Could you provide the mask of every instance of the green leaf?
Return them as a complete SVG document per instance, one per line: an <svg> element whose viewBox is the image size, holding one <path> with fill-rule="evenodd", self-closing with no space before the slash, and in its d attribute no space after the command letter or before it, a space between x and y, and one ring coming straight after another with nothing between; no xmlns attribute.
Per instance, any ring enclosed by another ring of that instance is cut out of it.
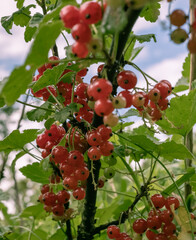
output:
<svg viewBox="0 0 196 240"><path fill-rule="evenodd" d="M160 10L159 10L161 7L160 2L159 4L157 0L153 1L152 1L145 6L142 11L140 15L140 17L144 17L146 21L155 22L157 21L158 17L160 14Z"/></svg>
<svg viewBox="0 0 196 240"><path fill-rule="evenodd" d="M20 217L25 218L34 217L36 219L40 219L41 215L45 215L45 210L44 212L43 206L42 204L38 204L36 205L30 206L24 209L20 215Z"/></svg>
<svg viewBox="0 0 196 240"><path fill-rule="evenodd" d="M25 66L20 66L22 67L15 68L11 74L8 80L9 81L6 81L2 89L2 93L1 91L0 93L4 99L5 102L8 106L13 104L19 97L21 94L25 93L25 92L28 87L28 86L32 81L32 77L35 70L36 69L28 70L27 70Z"/></svg>
<svg viewBox="0 0 196 240"><path fill-rule="evenodd" d="M175 86L175 89L174 87L173 92L177 93L178 92L184 91L188 89L189 89L189 82L187 77L181 77L183 78L179 79Z"/></svg>
<svg viewBox="0 0 196 240"><path fill-rule="evenodd" d="M40 80L36 81L32 88L34 92L36 92L41 89L47 86L51 85L55 85L60 81L59 79L66 67L67 63L65 64L61 64L52 68L53 69L47 69L44 73L39 79Z"/></svg>
<svg viewBox="0 0 196 240"><path fill-rule="evenodd" d="M25 40L26 42L31 41L39 25L39 24L43 18L43 15L39 13L34 13L36 14L32 17L27 26L24 34L25 38Z"/></svg>
<svg viewBox="0 0 196 240"><path fill-rule="evenodd" d="M47 172L42 169L39 163L35 162L37 163L30 164L22 168L20 168L20 170L24 176L30 179L35 182L45 184L49 183L49 176L50 176L52 172L52 169L50 169L51 171L47 171Z"/></svg>
<svg viewBox="0 0 196 240"><path fill-rule="evenodd" d="M189 181L192 176L196 175L195 173L195 169L193 168L189 168L188 170L187 168L187 173L186 173L176 181L177 186L179 187L185 183L185 182ZM173 182L173 184L169 185L166 189L161 192L162 195L166 197L167 196L174 192L176 190L176 186Z"/></svg>
<svg viewBox="0 0 196 240"><path fill-rule="evenodd" d="M78 112L79 110L82 106L81 104L73 103L71 103L71 104L67 106L60 111L56 113L54 117L56 121L60 121L58 122L64 123L70 115L72 115L73 112Z"/></svg>
<svg viewBox="0 0 196 240"><path fill-rule="evenodd" d="M28 87L28 86L32 81L32 77L36 69L37 68L43 64L48 61L48 53L50 49L53 45L61 30L62 25L63 24L59 21L48 24L44 25L43 24L40 28L35 38L35 40L32 45L30 52L27 57L25 65L22 66L13 70L8 80L5 84L3 88L2 93L0 93L4 98L6 104L8 105L12 105L19 96L24 93Z"/></svg>
<svg viewBox="0 0 196 240"><path fill-rule="evenodd" d="M0 151L13 150L19 150L23 148L27 143L31 142L36 139L36 138L39 133L39 129L27 129L29 130L24 130L21 134L19 130L15 130L8 136L7 136L4 140L0 141Z"/></svg>
<svg viewBox="0 0 196 240"><path fill-rule="evenodd" d="M8 34L13 34L9 31L12 29L13 23L13 16L5 16L1 18L1 23L2 27L6 30Z"/></svg>
<svg viewBox="0 0 196 240"><path fill-rule="evenodd" d="M15 0L17 3L17 8L20 9L22 8L25 0Z"/></svg>
<svg viewBox="0 0 196 240"><path fill-rule="evenodd" d="M14 12L12 16L13 16L13 20L15 25L23 27L27 25L31 18L30 14L32 13L28 10L33 7L35 8L35 5L32 4L26 7L23 7L19 10L16 12Z"/></svg>
<svg viewBox="0 0 196 240"><path fill-rule="evenodd" d="M48 53L51 47L53 46L56 39L59 35L61 31L62 27L62 21L59 20L48 24L42 25L41 25L37 34L34 41L27 58L25 64L28 65L32 66L35 68L42 65L43 64L48 61Z"/></svg>
<svg viewBox="0 0 196 240"><path fill-rule="evenodd" d="M43 19L44 16L43 15L39 13L35 13L32 17L30 21L29 22L29 27L38 27L40 23Z"/></svg>
<svg viewBox="0 0 196 240"><path fill-rule="evenodd" d="M60 239L64 239L65 235L61 229L59 229L47 240L55 240Z"/></svg>
<svg viewBox="0 0 196 240"><path fill-rule="evenodd" d="M44 125L46 129L50 129L51 125L55 122L55 118L51 117L52 118L48 118L44 124Z"/></svg>
<svg viewBox="0 0 196 240"><path fill-rule="evenodd" d="M36 27L31 27L27 26L24 33L24 38L26 42L27 42L31 41L37 29Z"/></svg>
<svg viewBox="0 0 196 240"><path fill-rule="evenodd" d="M138 48L134 48L131 54L131 56L129 60L132 61L136 58L138 54L142 51L143 47L136 47Z"/></svg>
<svg viewBox="0 0 196 240"><path fill-rule="evenodd" d="M124 123L119 123L114 127L112 129L113 132L115 132L120 129L122 130L126 127L130 126L131 125L135 123L133 122L126 122Z"/></svg>
<svg viewBox="0 0 196 240"><path fill-rule="evenodd" d="M183 63L183 67L182 76L185 78L189 78L190 76L190 54L187 54L189 55L185 58L185 62Z"/></svg>
<svg viewBox="0 0 196 240"><path fill-rule="evenodd" d="M51 105L49 102L46 102L39 107L44 108L49 110L47 111L48 110L39 109L41 108L34 109L26 113L28 119L32 121L36 121L39 122L43 121L43 120L48 118L52 113L51 108L52 110Z"/></svg>
<svg viewBox="0 0 196 240"><path fill-rule="evenodd" d="M196 90L192 90L188 95L182 95L182 96L171 99L170 104L170 108L169 108L165 111L167 119L159 120L156 124L160 126L170 134L176 133L181 135L184 136L190 131L196 122L196 104L195 106L196 98Z"/></svg>
<svg viewBox="0 0 196 240"><path fill-rule="evenodd" d="M15 170L15 167L17 160L24 156L26 154L28 154L24 151L22 151L17 154L12 162L11 167L12 172L16 171Z"/></svg>
<svg viewBox="0 0 196 240"><path fill-rule="evenodd" d="M135 40L134 36L130 35L130 36L126 44L124 55L124 59L128 61L129 61L130 58L134 47L136 42L136 38Z"/></svg>
<svg viewBox="0 0 196 240"><path fill-rule="evenodd" d="M125 118L134 116L141 117L136 109L131 109L133 108L130 109L125 113L121 116L121 118Z"/></svg>
<svg viewBox="0 0 196 240"><path fill-rule="evenodd" d="M189 150L182 144L177 144L176 142L172 141L168 142L165 142L159 145L157 151L160 151L160 156L164 157L166 159L171 161L175 159L184 159L188 158L189 159L193 159L193 156Z"/></svg>
<svg viewBox="0 0 196 240"><path fill-rule="evenodd" d="M146 42L150 42L153 38L154 42L157 42L155 34L146 34L144 35L133 35L133 37L135 37L138 42L141 43Z"/></svg>

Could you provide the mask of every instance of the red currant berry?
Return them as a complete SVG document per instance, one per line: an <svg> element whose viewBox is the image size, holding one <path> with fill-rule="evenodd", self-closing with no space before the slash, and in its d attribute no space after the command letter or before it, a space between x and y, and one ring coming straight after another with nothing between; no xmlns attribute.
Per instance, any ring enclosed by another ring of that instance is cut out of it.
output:
<svg viewBox="0 0 196 240"><path fill-rule="evenodd" d="M82 153L77 150L74 150L70 152L68 158L67 163L73 166L78 166L78 167L83 165L84 161L84 157Z"/></svg>
<svg viewBox="0 0 196 240"><path fill-rule="evenodd" d="M107 230L107 234L109 239L111 239L118 238L120 235L120 231L119 227L116 226L116 225L112 225L108 227Z"/></svg>
<svg viewBox="0 0 196 240"><path fill-rule="evenodd" d="M58 204L54 206L53 205L52 210L53 214L57 216L63 216L65 209L63 205L59 204Z"/></svg>
<svg viewBox="0 0 196 240"><path fill-rule="evenodd" d="M74 175L78 180L83 181L87 179L89 175L89 171L87 167L81 167L77 169L74 173Z"/></svg>
<svg viewBox="0 0 196 240"><path fill-rule="evenodd" d="M100 99L95 102L95 106L94 109L97 115L102 117L106 115L108 115L113 112L114 108L112 102L108 99Z"/></svg>
<svg viewBox="0 0 196 240"><path fill-rule="evenodd" d="M45 205L52 206L54 206L56 204L57 196L52 192L45 192L47 193L43 194L42 199Z"/></svg>
<svg viewBox="0 0 196 240"><path fill-rule="evenodd" d="M157 234L154 232L150 230L147 230L146 233L146 237L150 240L154 240Z"/></svg>
<svg viewBox="0 0 196 240"><path fill-rule="evenodd" d="M72 47L72 51L75 56L79 58L86 58L88 54L88 49L86 44L85 43L77 42L73 44Z"/></svg>
<svg viewBox="0 0 196 240"><path fill-rule="evenodd" d="M69 154L68 151L65 147L61 146L57 146L54 148L53 149L51 153L51 155L55 163L59 163L66 162Z"/></svg>
<svg viewBox="0 0 196 240"><path fill-rule="evenodd" d="M157 235L154 240L168 240L167 235L163 234L164 233L161 233L157 234Z"/></svg>
<svg viewBox="0 0 196 240"><path fill-rule="evenodd" d="M86 193L84 189L85 188L80 188L82 187L78 188L73 191L73 195L76 200L81 200L85 198Z"/></svg>
<svg viewBox="0 0 196 240"><path fill-rule="evenodd" d="M71 28L76 24L80 22L80 13L78 8L74 6L70 5L68 5L63 8L62 8L60 12L60 16L63 22L65 27L67 28Z"/></svg>
<svg viewBox="0 0 196 240"><path fill-rule="evenodd" d="M170 235L175 234L176 230L176 225L175 224L171 222L172 223L167 224L169 225L164 225L163 229L163 233L167 234L165 235Z"/></svg>
<svg viewBox="0 0 196 240"><path fill-rule="evenodd" d="M102 18L102 9L99 3L97 2L88 1L88 2L83 3L80 7L80 15L82 20L87 24L95 24L101 20Z"/></svg>
<svg viewBox="0 0 196 240"><path fill-rule="evenodd" d="M97 129L100 134L103 141L105 141L109 140L109 139L112 135L112 131L111 127L107 126L106 126L102 124L103 125L100 125Z"/></svg>
<svg viewBox="0 0 196 240"><path fill-rule="evenodd" d="M159 214L161 215L159 215L162 222L166 224L170 224L172 221L174 217L172 212L171 211L167 209L168 210L164 210Z"/></svg>
<svg viewBox="0 0 196 240"><path fill-rule="evenodd" d="M88 149L88 156L90 159L95 161L100 159L102 154L101 153L100 149L98 147L94 146Z"/></svg>
<svg viewBox="0 0 196 240"><path fill-rule="evenodd" d="M58 192L57 196L57 200L59 204L65 204L69 201L70 197L69 191L68 193L66 190L62 190Z"/></svg>
<svg viewBox="0 0 196 240"><path fill-rule="evenodd" d="M155 215L155 216L148 217L147 222L147 227L151 229L157 230L157 229L161 228L162 223L159 217L160 216Z"/></svg>
<svg viewBox="0 0 196 240"><path fill-rule="evenodd" d="M174 205L174 209L177 209L180 205L179 200L177 198L173 197L168 197L167 199L166 197L165 207L170 210L171 205L175 204Z"/></svg>
<svg viewBox="0 0 196 240"><path fill-rule="evenodd" d="M88 43L91 39L91 31L88 25L83 23L79 23L75 25L74 26L72 29L71 33L74 39L78 42L84 43Z"/></svg>
<svg viewBox="0 0 196 240"><path fill-rule="evenodd" d="M160 194L153 194L155 195L151 196L151 200L154 206L154 207L158 209L163 207L165 204L165 198Z"/></svg>
<svg viewBox="0 0 196 240"><path fill-rule="evenodd" d="M114 146L111 142L107 141L105 142L101 145L99 147L101 152L103 156L109 156L113 153L114 149Z"/></svg>
<svg viewBox="0 0 196 240"><path fill-rule="evenodd" d="M126 70L128 71L123 71L119 73L117 77L117 81L118 85L124 89L130 89L134 88L137 83L137 78L135 74L131 71L130 71Z"/></svg>
<svg viewBox="0 0 196 240"><path fill-rule="evenodd" d="M147 223L145 219L136 219L138 220L134 221L133 226L134 233L135 232L139 234L143 234L147 229Z"/></svg>

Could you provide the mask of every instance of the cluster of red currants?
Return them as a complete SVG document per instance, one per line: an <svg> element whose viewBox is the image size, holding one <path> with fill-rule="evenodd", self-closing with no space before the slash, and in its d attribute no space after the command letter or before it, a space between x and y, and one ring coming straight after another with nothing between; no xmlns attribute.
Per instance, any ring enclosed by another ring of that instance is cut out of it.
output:
<svg viewBox="0 0 196 240"><path fill-rule="evenodd" d="M150 240L177 240L177 238L175 234L176 232L176 225L172 222L174 218L174 216L172 212L172 207L176 210L179 206L180 204L178 199L174 197L169 197L165 198L160 194L156 194L151 197L151 200L154 208L149 212L147 220L146 220L142 218L136 220L133 224L133 230L138 234L142 234L146 231L146 237ZM165 207L165 209L161 210L161 209Z"/></svg>
<svg viewBox="0 0 196 240"><path fill-rule="evenodd" d="M180 27L183 26L187 21L188 17L183 10L179 9L175 9L170 15L170 21L171 25L173 25L177 27L178 28L171 33L171 40L177 44L179 44L185 42L185 40L189 38L188 33L183 29ZM193 22L191 26L191 37L188 42L187 46L190 53L195 54L196 54L196 7L194 10L194 17Z"/></svg>
<svg viewBox="0 0 196 240"><path fill-rule="evenodd" d="M76 56L80 58L84 58L87 57L89 51L88 46L89 43L92 39L92 35L90 27L90 24L95 24L99 22L102 18L102 8L100 4L97 2L89 1L82 4L79 10L76 6L68 5L61 9L60 14L60 16L63 22L65 27L71 29L71 33L73 37L76 41L72 46L72 51Z"/></svg>

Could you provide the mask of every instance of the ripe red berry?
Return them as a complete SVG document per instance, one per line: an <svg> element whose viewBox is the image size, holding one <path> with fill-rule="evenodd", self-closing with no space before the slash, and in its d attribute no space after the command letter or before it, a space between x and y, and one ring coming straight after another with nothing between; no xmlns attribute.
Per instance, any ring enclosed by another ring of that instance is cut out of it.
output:
<svg viewBox="0 0 196 240"><path fill-rule="evenodd" d="M69 164L72 166L76 166L78 167L83 165L84 161L84 157L82 153L77 150L72 150L74 151L69 152L69 154L67 162Z"/></svg>
<svg viewBox="0 0 196 240"><path fill-rule="evenodd" d="M105 141L109 140L109 139L112 135L112 131L111 127L107 126L106 126L102 124L103 125L100 125L97 129L100 134L103 141Z"/></svg>
<svg viewBox="0 0 196 240"><path fill-rule="evenodd" d="M83 3L80 7L80 16L84 23L89 24L95 24L102 19L102 10L100 4L97 2L88 1L88 2Z"/></svg>
<svg viewBox="0 0 196 240"><path fill-rule="evenodd" d="M65 27L67 28L71 28L76 24L80 22L80 13L78 8L74 6L70 5L68 5L63 8L62 8L60 12L60 16L63 22Z"/></svg>
<svg viewBox="0 0 196 240"><path fill-rule="evenodd" d="M133 229L136 233L141 234L143 234L147 229L147 223L145 219L136 219L138 220L134 221L133 225Z"/></svg>
<svg viewBox="0 0 196 240"><path fill-rule="evenodd" d="M155 85L155 89L156 87L160 92L160 94L161 98L165 98L171 94L171 90L169 86L167 86L169 85L163 82L159 82L159 83Z"/></svg>
<svg viewBox="0 0 196 240"><path fill-rule="evenodd" d="M113 153L114 147L112 143L108 141L105 142L101 145L99 147L103 156L109 156Z"/></svg>
<svg viewBox="0 0 196 240"><path fill-rule="evenodd" d="M86 193L84 189L85 188L78 187L80 188L78 188L73 191L73 195L76 200L81 200L85 198Z"/></svg>
<svg viewBox="0 0 196 240"><path fill-rule="evenodd" d="M70 177L72 176L64 178L63 182L63 186L64 185L66 189L73 189L73 190L77 188L78 182L78 180L74 177Z"/></svg>
<svg viewBox="0 0 196 240"><path fill-rule="evenodd" d="M42 195L42 199L45 205L52 206L54 206L56 204L57 196L52 192L46 192L46 193Z"/></svg>
<svg viewBox="0 0 196 240"><path fill-rule="evenodd" d="M178 208L180 204L178 199L174 197L168 197L167 199L166 197L165 207L170 210L171 205L175 204L174 205L174 209L177 209Z"/></svg>
<svg viewBox="0 0 196 240"><path fill-rule="evenodd" d="M65 209L63 205L62 204L58 204L54 206L53 205L52 210L53 214L57 216L63 216Z"/></svg>
<svg viewBox="0 0 196 240"><path fill-rule="evenodd" d="M113 112L114 108L112 102L108 99L100 99L96 101L95 104L94 109L97 115L101 116L102 117L106 115L108 115Z"/></svg>
<svg viewBox="0 0 196 240"><path fill-rule="evenodd" d="M74 172L74 175L78 180L83 181L87 179L89 175L89 171L87 167L83 167L83 166L79 168Z"/></svg>
<svg viewBox="0 0 196 240"><path fill-rule="evenodd" d="M88 54L88 49L86 44L85 43L77 42L73 44L72 47L72 51L75 56L79 58L86 58Z"/></svg>
<svg viewBox="0 0 196 240"><path fill-rule="evenodd" d="M148 229L146 232L146 237L150 240L154 240L157 234L154 232Z"/></svg>
<svg viewBox="0 0 196 240"><path fill-rule="evenodd" d="M170 224L172 221L174 217L172 212L170 210L166 209L167 210L163 210L160 214L161 215L159 215L162 222L166 224Z"/></svg>
<svg viewBox="0 0 196 240"><path fill-rule="evenodd" d="M68 151L65 147L61 146L57 146L54 148L53 149L51 153L52 158L56 164L57 163L66 162L69 154Z"/></svg>
<svg viewBox="0 0 196 240"><path fill-rule="evenodd" d="M102 142L102 138L101 134L97 131L93 130L95 131L92 131L88 132L86 137L87 139L88 144L92 146L97 146L101 144Z"/></svg>
<svg viewBox="0 0 196 240"><path fill-rule="evenodd" d="M151 196L151 200L154 206L154 207L158 209L163 207L165 204L165 198L160 194L153 194L155 195Z"/></svg>
<svg viewBox="0 0 196 240"><path fill-rule="evenodd" d="M66 190L62 190L58 192L57 196L57 200L59 204L64 204L68 202L70 198L70 196L69 192L66 191Z"/></svg>
<svg viewBox="0 0 196 240"><path fill-rule="evenodd" d="M147 222L147 227L151 229L157 230L157 229L161 228L162 223L158 215L156 215L148 217Z"/></svg>
<svg viewBox="0 0 196 240"><path fill-rule="evenodd" d="M117 77L117 81L118 85L124 89L130 89L134 88L137 83L137 78L135 74L131 71L130 71L126 70L128 71L123 71L119 73Z"/></svg>
<svg viewBox="0 0 196 240"><path fill-rule="evenodd" d="M79 23L75 25L74 25L72 29L71 33L74 39L78 42L84 43L88 43L91 39L91 31L88 25L83 23Z"/></svg>
<svg viewBox="0 0 196 240"><path fill-rule="evenodd" d="M109 239L111 239L118 238L120 235L120 231L119 227L116 226L116 225L112 225L108 227L107 230L107 234Z"/></svg>
<svg viewBox="0 0 196 240"><path fill-rule="evenodd" d="M112 86L111 82L105 79L101 78L99 79L93 83L92 84L88 89L87 92L90 97L91 97L95 100L96 100L109 97L109 96L112 92Z"/></svg>
<svg viewBox="0 0 196 240"><path fill-rule="evenodd" d="M167 234L165 235L170 235L175 234L176 230L176 225L175 224L171 222L172 223L170 223L166 225L164 225L163 229L163 233Z"/></svg>
<svg viewBox="0 0 196 240"><path fill-rule="evenodd" d="M164 233L161 233L157 234L157 235L154 240L168 240L167 235L163 234Z"/></svg>
<svg viewBox="0 0 196 240"><path fill-rule="evenodd" d="M46 185L43 185L41 189L41 193L43 194L50 191L50 186L48 184L44 184Z"/></svg>
<svg viewBox="0 0 196 240"><path fill-rule="evenodd" d="M94 160L99 160L100 159L102 154L100 150L101 149L95 146L92 146L92 147L88 149L88 156L90 159L96 161Z"/></svg>

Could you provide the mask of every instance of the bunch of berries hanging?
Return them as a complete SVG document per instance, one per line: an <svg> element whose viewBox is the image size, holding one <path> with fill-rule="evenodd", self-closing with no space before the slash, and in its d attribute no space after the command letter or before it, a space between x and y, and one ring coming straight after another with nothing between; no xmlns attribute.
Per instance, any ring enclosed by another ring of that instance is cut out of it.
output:
<svg viewBox="0 0 196 240"><path fill-rule="evenodd" d="M61 9L60 14L61 19L63 22L65 27L71 29L71 33L76 42L72 45L72 50L73 54L80 58L86 58L89 52L88 46L89 44L92 40L92 35L90 25L98 23L102 18L102 8L100 4L99 3L90 1L91 2L86 2L81 5L79 9L77 7L70 5L68 5Z"/></svg>

